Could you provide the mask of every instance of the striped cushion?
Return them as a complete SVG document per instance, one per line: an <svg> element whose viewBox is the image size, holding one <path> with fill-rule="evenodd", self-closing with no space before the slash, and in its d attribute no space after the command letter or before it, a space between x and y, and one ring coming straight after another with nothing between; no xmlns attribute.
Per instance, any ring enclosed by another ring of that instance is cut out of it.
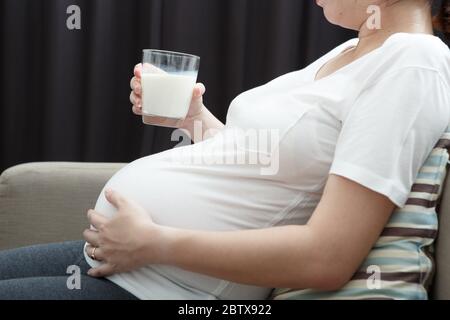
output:
<svg viewBox="0 0 450 320"><path fill-rule="evenodd" d="M331 292L312 290L275 289L272 298L277 299L417 299L428 299L427 288L432 276L434 265L431 254L438 227L437 207L446 173L449 156L447 150L450 144L450 127L435 147L418 174L406 204L403 208L395 210L391 218L371 252L347 285L338 291Z"/></svg>

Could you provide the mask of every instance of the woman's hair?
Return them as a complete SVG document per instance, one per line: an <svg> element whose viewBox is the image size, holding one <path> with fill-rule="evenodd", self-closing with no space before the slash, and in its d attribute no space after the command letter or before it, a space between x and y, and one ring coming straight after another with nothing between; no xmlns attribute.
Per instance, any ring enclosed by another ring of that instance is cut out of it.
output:
<svg viewBox="0 0 450 320"><path fill-rule="evenodd" d="M450 40L450 0L442 0L440 8L438 13L434 18L434 24L435 28L443 33L448 40Z"/></svg>

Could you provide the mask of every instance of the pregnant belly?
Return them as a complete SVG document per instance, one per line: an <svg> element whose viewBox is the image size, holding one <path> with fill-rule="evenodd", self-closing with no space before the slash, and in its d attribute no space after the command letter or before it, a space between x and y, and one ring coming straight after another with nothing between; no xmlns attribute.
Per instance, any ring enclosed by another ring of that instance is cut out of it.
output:
<svg viewBox="0 0 450 320"><path fill-rule="evenodd" d="M115 190L142 205L157 224L187 229L200 230L215 230L220 231L257 228L266 225L271 221L270 215L265 215L263 209L272 210L273 208L254 207L250 194L246 197L239 196L234 181L226 181L232 178L216 168L210 167L192 166L168 160L168 156L175 150L166 153L140 159L125 167L112 177L105 187ZM269 294L270 289L230 283L170 266L157 266L153 265L130 273L118 275L113 278L114 282L126 287L133 293L142 298L155 299L174 297L173 290L174 283L185 295L178 296L184 299L204 297L209 298L217 297L227 299L263 299ZM116 210L105 198L103 191L98 199L95 209L106 216L111 217L115 216ZM173 291L164 297L164 287ZM245 182L239 185L245 188Z"/></svg>

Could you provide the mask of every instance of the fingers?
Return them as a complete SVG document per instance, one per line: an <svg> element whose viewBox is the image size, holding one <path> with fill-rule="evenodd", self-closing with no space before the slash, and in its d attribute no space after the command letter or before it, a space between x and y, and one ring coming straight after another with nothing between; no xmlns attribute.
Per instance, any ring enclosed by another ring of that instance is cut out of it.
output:
<svg viewBox="0 0 450 320"><path fill-rule="evenodd" d="M138 115L142 115L142 103L141 99L142 89L141 84L139 78L135 77L131 78L130 86L133 91L130 94L130 102L131 102L133 106L132 110L134 114Z"/></svg>
<svg viewBox="0 0 450 320"><path fill-rule="evenodd" d="M88 256L97 261L101 261L100 262L104 260L104 257L102 249L99 247L95 247L91 245L87 245L85 250ZM95 253L94 251L95 248Z"/></svg>
<svg viewBox="0 0 450 320"><path fill-rule="evenodd" d="M147 63L144 66L140 63L135 66L134 71L134 77L131 79L130 84L132 91L129 98L132 105L132 112L137 115L142 116L142 89L141 78L144 67L146 72L157 73L164 73L164 71L154 66ZM194 88L193 95L193 99L195 99L195 102L202 102L200 101L196 100L202 98L206 91L205 86L201 83L197 83Z"/></svg>
<svg viewBox="0 0 450 320"><path fill-rule="evenodd" d="M133 91L135 94L140 96L142 92L142 89L140 79L136 77L133 77L130 82L130 87Z"/></svg>
<svg viewBox="0 0 450 320"><path fill-rule="evenodd" d="M138 96L133 92L131 92L130 97L130 101L132 104L133 105L139 108L141 108L141 102L142 102L140 97Z"/></svg>
<svg viewBox="0 0 450 320"><path fill-rule="evenodd" d="M109 264L104 264L96 268L94 268L89 270L88 273L89 276L98 278L105 277L112 275L115 273L115 268L113 265Z"/></svg>
<svg viewBox="0 0 450 320"><path fill-rule="evenodd" d="M205 94L206 90L205 86L201 83L197 83L194 88L194 98L199 98L203 96Z"/></svg>
<svg viewBox="0 0 450 320"><path fill-rule="evenodd" d="M143 67L141 63L140 63L136 65L134 69L134 73L135 77L139 78L139 79L141 78L142 70Z"/></svg>
<svg viewBox="0 0 450 320"><path fill-rule="evenodd" d="M142 110L142 108L135 106L132 107L132 112L136 115L142 116L143 115Z"/></svg>
<svg viewBox="0 0 450 320"><path fill-rule="evenodd" d="M88 219L90 223L94 228L98 230L101 229L102 226L108 222L108 219L104 216L100 214L93 210L88 210L87 216L88 214Z"/></svg>
<svg viewBox="0 0 450 320"><path fill-rule="evenodd" d="M87 229L83 232L83 236L86 241L91 245L95 247L99 247L99 236L98 232L88 229Z"/></svg>
<svg viewBox="0 0 450 320"><path fill-rule="evenodd" d="M117 192L112 190L106 190L105 192L105 196L108 201L116 208L119 209L123 207L127 204L127 200L121 195Z"/></svg>

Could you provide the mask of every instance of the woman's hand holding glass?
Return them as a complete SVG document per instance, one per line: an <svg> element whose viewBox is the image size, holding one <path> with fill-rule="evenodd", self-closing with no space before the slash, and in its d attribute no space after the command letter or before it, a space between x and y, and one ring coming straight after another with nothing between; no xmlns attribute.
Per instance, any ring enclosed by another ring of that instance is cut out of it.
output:
<svg viewBox="0 0 450 320"><path fill-rule="evenodd" d="M185 120L180 123L180 128L187 128L191 127L193 121L201 118L202 112L206 109L203 103L203 95L205 94L206 90L205 86L201 83L197 83L194 88L191 102L187 116ZM141 116L143 115L142 110L142 87L141 83L142 69L142 64L137 64L134 70L134 76L131 80L130 85L132 90L130 96L130 101L132 104L132 110L134 114Z"/></svg>

